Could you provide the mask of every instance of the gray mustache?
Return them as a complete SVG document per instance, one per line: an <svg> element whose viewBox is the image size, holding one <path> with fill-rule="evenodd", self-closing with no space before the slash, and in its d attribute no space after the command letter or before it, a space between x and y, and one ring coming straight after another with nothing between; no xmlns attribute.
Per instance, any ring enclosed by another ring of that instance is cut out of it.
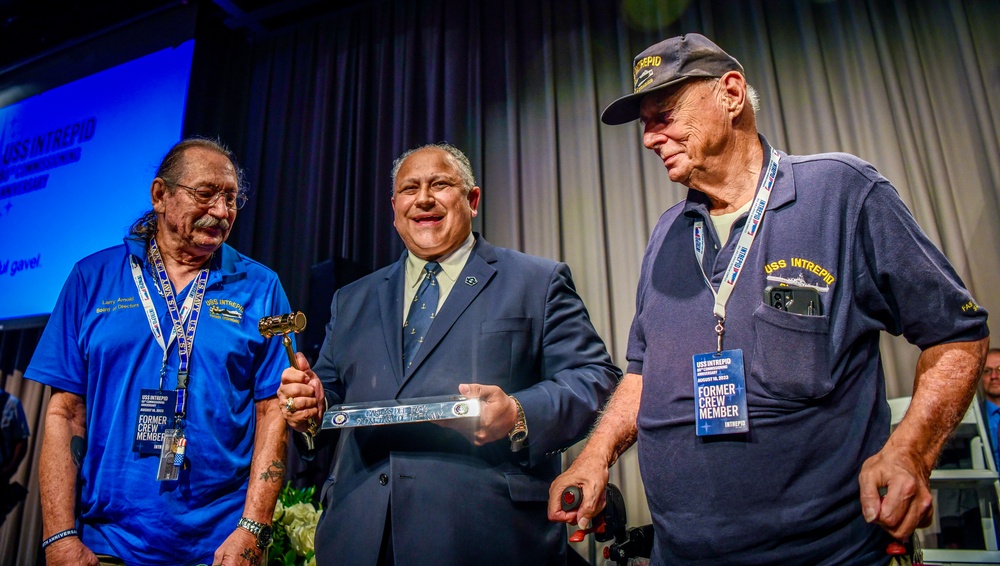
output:
<svg viewBox="0 0 1000 566"><path fill-rule="evenodd" d="M206 215L195 221L193 225L196 228L219 228L225 231L229 229L230 225L228 219L222 218L218 218Z"/></svg>

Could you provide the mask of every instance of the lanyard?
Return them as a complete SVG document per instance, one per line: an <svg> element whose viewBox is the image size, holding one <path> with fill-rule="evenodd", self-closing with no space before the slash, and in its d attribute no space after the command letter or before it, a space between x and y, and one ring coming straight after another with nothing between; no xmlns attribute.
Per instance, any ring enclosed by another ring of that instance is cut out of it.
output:
<svg viewBox="0 0 1000 566"><path fill-rule="evenodd" d="M131 271L152 333L163 351L163 357L161 365L160 388L162 389L169 349L176 337L179 358L175 415L178 421L183 419L186 407L186 390L189 373L189 362L195 334L209 274L209 268L202 269L197 276L194 287L189 293L182 307L178 309L173 289L154 238L149 243L150 255L172 322L171 333L165 343L163 339L163 334L148 288L145 283L141 268L134 256L130 256ZM186 319L188 328L183 328Z"/></svg>
<svg viewBox="0 0 1000 566"><path fill-rule="evenodd" d="M718 322L715 329L718 337L718 351L722 352L722 338L726 316L726 306L741 272L750 249L759 231L775 180L780 157L777 151L772 148L769 163L750 209L748 218L738 241L737 246L724 275L720 288L716 291L704 270L703 260L705 247L704 222L701 218L695 221L693 231L695 255L705 281L715 298L715 302L713 312Z"/></svg>

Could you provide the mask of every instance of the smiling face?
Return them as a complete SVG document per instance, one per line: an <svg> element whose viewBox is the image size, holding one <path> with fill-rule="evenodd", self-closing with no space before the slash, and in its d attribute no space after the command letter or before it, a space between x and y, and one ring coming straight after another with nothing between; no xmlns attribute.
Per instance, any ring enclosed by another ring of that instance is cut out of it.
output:
<svg viewBox="0 0 1000 566"><path fill-rule="evenodd" d="M471 220L477 215L480 195L480 187L466 187L454 157L446 151L436 148L425 148L413 153L401 164L394 180L394 194L392 198L394 213L394 225L409 252L424 260L433 261L445 256L461 246L471 232Z"/></svg>
<svg viewBox="0 0 1000 566"><path fill-rule="evenodd" d="M198 204L189 191L177 186L170 186L164 179L156 177L151 190L153 205L158 217L157 242L163 253L170 254L174 252L195 257L208 256L221 246L228 236L238 211L226 207L225 198L219 198L211 205ZM184 151L180 177L168 181L198 188L207 187L217 190L238 191L237 173L233 165L225 155L204 147L192 147Z"/></svg>
<svg viewBox="0 0 1000 566"><path fill-rule="evenodd" d="M677 88L650 94L643 98L640 107L640 120L643 125L643 145L659 156L667 170L671 180L696 189L700 178L714 169L724 157L728 148L731 120L723 105L725 93L716 79L686 81Z"/></svg>

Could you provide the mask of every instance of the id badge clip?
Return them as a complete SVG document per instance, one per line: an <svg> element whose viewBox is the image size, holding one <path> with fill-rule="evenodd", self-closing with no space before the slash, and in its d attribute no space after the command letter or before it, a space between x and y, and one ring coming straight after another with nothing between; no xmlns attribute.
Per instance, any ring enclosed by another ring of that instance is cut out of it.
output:
<svg viewBox="0 0 1000 566"><path fill-rule="evenodd" d="M184 465L187 440L182 429L169 429L164 432L162 449L160 455L157 477L157 481L176 481L179 477L180 471Z"/></svg>
<svg viewBox="0 0 1000 566"><path fill-rule="evenodd" d="M707 436L723 434L744 433L749 432L749 423L747 411L743 356L742 350L737 349L693 355L693 368L696 432L697 436Z"/></svg>

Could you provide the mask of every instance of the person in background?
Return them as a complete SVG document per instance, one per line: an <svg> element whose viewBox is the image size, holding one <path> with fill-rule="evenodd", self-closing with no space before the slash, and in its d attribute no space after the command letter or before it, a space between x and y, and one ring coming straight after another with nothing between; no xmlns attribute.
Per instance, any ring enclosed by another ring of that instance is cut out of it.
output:
<svg viewBox="0 0 1000 566"><path fill-rule="evenodd" d="M974 301L945 257L925 236L888 180L862 159L842 153L796 156L777 150L757 131L755 94L747 83L742 65L709 39L694 33L661 41L639 54L633 62L634 91L607 106L601 120L610 125L640 121L643 144L661 160L669 178L690 188L686 200L665 211L654 228L642 264L627 355L628 370L579 457L550 487L550 519L585 525L598 513L609 468L627 447L637 442L640 467L654 526L653 564L886 564L888 545L928 523L932 514L929 476L939 452L971 402L988 343L987 312ZM892 434L878 343L882 331L903 335L921 349L909 411ZM566 512L559 507L562 490L574 484L583 490L580 508Z"/></svg>
<svg viewBox="0 0 1000 566"><path fill-rule="evenodd" d="M338 290L333 297L325 341L313 369L299 353L300 370L286 369L279 392L290 427L301 432L330 405L458 395L480 399L479 419L444 421L458 424L416 423L342 429L321 499L324 510L315 535L317 565L456 564L551 565L567 563L566 528L546 521L547 486L561 470L561 452L584 436L622 373L612 363L575 287L567 265L494 246L471 229L482 195L464 153L449 144L431 144L406 152L396 160L392 171L394 225L406 248L399 261Z"/></svg>
<svg viewBox="0 0 1000 566"><path fill-rule="evenodd" d="M964 549L986 548L981 521L980 500L975 488L967 487L942 487L938 489L936 503L940 530L936 542L938 547ZM987 434L987 447L995 465L997 462L997 430L1000 425L1000 358L1000 349L992 348L987 352L986 361L982 372L980 408ZM952 438L944 447L936 465L938 469L971 469L973 464L969 438ZM998 516L994 504L993 517Z"/></svg>
<svg viewBox="0 0 1000 566"><path fill-rule="evenodd" d="M20 483L11 481L13 476L17 471L27 452L28 439L30 435L30 431L21 402L17 397L4 390L0 389L0 456L0 526L5 521L6 517L26 496L26 489Z"/></svg>
<svg viewBox="0 0 1000 566"><path fill-rule="evenodd" d="M149 188L153 209L137 220L123 244L100 251L78 262L69 276L24 377L51 386L39 470L46 564L259 564L269 542L273 509L283 481L287 431L275 396L287 358L279 341L263 339L257 328L260 318L289 312L289 303L275 272L224 244L247 194L241 172L232 153L217 141L194 137L175 144L164 157Z"/></svg>
<svg viewBox="0 0 1000 566"><path fill-rule="evenodd" d="M987 354L986 361L983 368L981 385L984 397L983 402L983 415L988 433L992 456L995 464L1000 467L1000 439L997 432L1000 431L1000 348L991 348Z"/></svg>

